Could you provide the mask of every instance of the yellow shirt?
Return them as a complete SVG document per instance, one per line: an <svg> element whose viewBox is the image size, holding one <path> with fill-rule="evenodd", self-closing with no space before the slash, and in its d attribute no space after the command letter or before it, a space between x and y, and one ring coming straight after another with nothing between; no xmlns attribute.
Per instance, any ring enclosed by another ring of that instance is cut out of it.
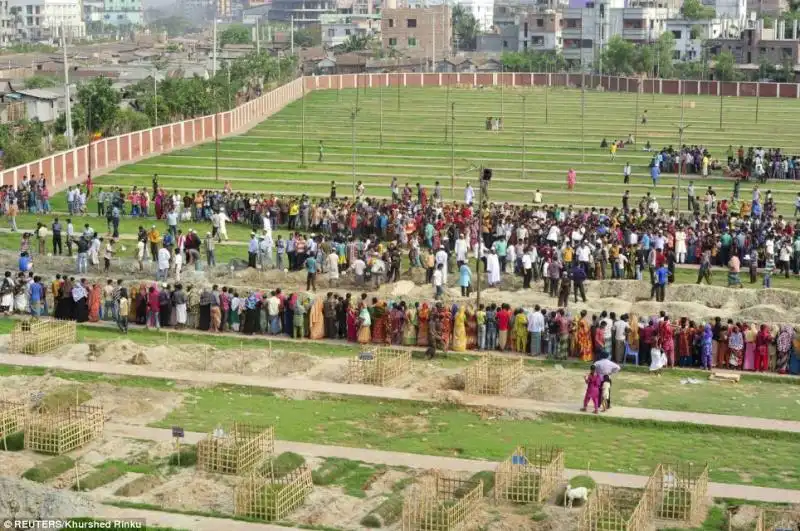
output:
<svg viewBox="0 0 800 531"><path fill-rule="evenodd" d="M158 230L154 229L149 232L148 233L148 240L152 243L158 243L160 240L160 234Z"/></svg>
<svg viewBox="0 0 800 531"><path fill-rule="evenodd" d="M129 302L127 298L123 297L119 300L119 314L120 316L127 317L129 313Z"/></svg>
<svg viewBox="0 0 800 531"><path fill-rule="evenodd" d="M289 215L298 215L299 211L299 205L296 203L292 203L289 209Z"/></svg>
<svg viewBox="0 0 800 531"><path fill-rule="evenodd" d="M565 263L571 263L573 259L573 252L572 248L568 248L563 251L563 259Z"/></svg>
<svg viewBox="0 0 800 531"><path fill-rule="evenodd" d="M617 147L615 143L612 143L610 146L610 152L613 154L617 151Z"/></svg>

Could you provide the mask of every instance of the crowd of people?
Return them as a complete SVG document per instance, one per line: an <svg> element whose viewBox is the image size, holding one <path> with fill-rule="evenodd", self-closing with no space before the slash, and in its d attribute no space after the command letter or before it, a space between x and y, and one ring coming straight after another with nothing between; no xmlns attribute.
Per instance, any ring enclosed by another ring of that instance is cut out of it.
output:
<svg viewBox="0 0 800 531"><path fill-rule="evenodd" d="M197 288L191 285L112 280L101 282L59 274L50 282L37 275L19 274L17 283L9 270L0 285L0 311L53 316L80 322L115 321L124 333L130 323L156 328L168 327L197 329L214 333L230 331L246 334L288 335L295 338L340 339L363 344L388 344L427 347L431 356L436 351L500 350L559 359L577 358L590 363L609 358L616 363L630 362L649 366L654 371L677 366L800 373L800 331L788 325L777 326L717 319L704 323L681 317L674 319L664 312L653 316L620 315L605 311L590 316L587 311L571 312L567 308L513 307L507 304L475 305L469 302L448 304L439 301L386 300L363 293L359 296L329 292L325 295L306 292L284 293L281 289L240 292L236 289L216 285Z"/></svg>

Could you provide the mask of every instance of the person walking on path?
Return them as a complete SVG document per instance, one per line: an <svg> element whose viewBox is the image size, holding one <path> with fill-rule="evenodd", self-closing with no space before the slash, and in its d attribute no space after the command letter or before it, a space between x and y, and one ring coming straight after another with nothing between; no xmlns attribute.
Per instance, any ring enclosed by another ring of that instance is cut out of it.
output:
<svg viewBox="0 0 800 531"><path fill-rule="evenodd" d="M587 411L588 401L592 401L594 408L594 413L597 414L599 409L600 391L602 384L602 377L597 373L594 363L590 368L590 372L585 378L585 382L587 386L581 411Z"/></svg>

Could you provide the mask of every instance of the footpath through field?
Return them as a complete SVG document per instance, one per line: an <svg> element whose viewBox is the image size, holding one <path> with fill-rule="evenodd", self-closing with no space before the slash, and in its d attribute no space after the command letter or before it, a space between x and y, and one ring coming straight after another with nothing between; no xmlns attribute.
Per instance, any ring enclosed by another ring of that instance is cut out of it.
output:
<svg viewBox="0 0 800 531"><path fill-rule="evenodd" d="M288 391L295 391L435 403L441 402L430 394L407 389L292 378L274 378L241 374L179 370L157 370L138 365L129 365L69 360L19 354L2 354L0 358L1 364L103 374L107 374L175 380L199 383L236 385ZM749 429L800 433L800 421L795 421L755 418L742 416L712 414L625 407L615 407L603 415L631 419ZM521 398L513 398L497 396L480 396L461 394L458 404L476 407L490 407L533 412L579 414L578 403L553 403Z"/></svg>
<svg viewBox="0 0 800 531"><path fill-rule="evenodd" d="M437 469L468 472L472 473L495 468L496 462L385 451L284 441L276 441L276 453L291 451L305 456L341 458L391 466L401 466L422 469ZM800 490L780 489L733 484L709 483L709 495L716 498L735 498L753 501L800 504ZM173 440L171 430L111 423L106 423L105 433L115 436L169 442ZM643 488L649 477L627 474L591 471L588 474L598 483L620 487ZM184 442L194 444L208 435L204 433L186 432ZM586 474L587 470L566 469L565 473L568 478Z"/></svg>

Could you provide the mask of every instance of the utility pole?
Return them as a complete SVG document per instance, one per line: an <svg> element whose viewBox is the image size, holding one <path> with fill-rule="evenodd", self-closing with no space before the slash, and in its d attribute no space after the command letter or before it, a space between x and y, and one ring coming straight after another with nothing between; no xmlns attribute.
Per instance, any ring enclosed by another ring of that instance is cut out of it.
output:
<svg viewBox="0 0 800 531"><path fill-rule="evenodd" d="M157 102L158 104L157 95L157 72L158 71L154 70L153 75L154 99L154 116L155 126L158 126L158 109Z"/></svg>
<svg viewBox="0 0 800 531"><path fill-rule="evenodd" d="M217 17L218 4L215 10L213 24L213 39L212 62L212 77L216 76L217 68Z"/></svg>
<svg viewBox="0 0 800 531"><path fill-rule="evenodd" d="M435 37L436 37L435 33L436 25L436 15L434 10L432 16L432 22L431 26L432 32L432 45L431 68L431 73L435 72L435 64L436 42Z"/></svg>
<svg viewBox="0 0 800 531"><path fill-rule="evenodd" d="M522 178L525 179L526 167L526 140L525 136L526 116L526 101L527 95L525 94L521 94L522 102Z"/></svg>
<svg viewBox="0 0 800 531"><path fill-rule="evenodd" d="M481 165L478 170L479 174L478 208L477 214L478 218L478 257L476 263L476 304L480 307L481 293L481 277L480 270L481 260L483 253L483 238L482 234L483 222L483 196L482 198L483 186L482 182L483 176L483 166Z"/></svg>
<svg viewBox="0 0 800 531"><path fill-rule="evenodd" d="M382 83L379 87L379 113L380 119L379 117L380 124L379 143L381 150L383 146L383 101L382 99L383 87Z"/></svg>
<svg viewBox="0 0 800 531"><path fill-rule="evenodd" d="M501 90L501 106L500 113L501 123L503 122L504 114L504 64L501 64L500 88Z"/></svg>
<svg viewBox="0 0 800 531"><path fill-rule="evenodd" d="M583 163L585 160L585 147L584 142L585 122L584 118L585 114L585 73L582 72L581 81L581 139L582 161Z"/></svg>
<svg viewBox="0 0 800 531"><path fill-rule="evenodd" d="M446 102L445 109L444 132L444 142L446 142L448 135L448 118L447 114L450 108L450 87L448 82L446 89Z"/></svg>
<svg viewBox="0 0 800 531"><path fill-rule="evenodd" d="M260 54L260 33L259 20L257 17L256 22L256 37L255 41L256 41L257 54L261 55Z"/></svg>
<svg viewBox="0 0 800 531"><path fill-rule="evenodd" d="M455 173L455 122L456 120L454 112L455 110L455 101L451 105L451 117L452 125L450 138L451 136L451 199L454 199Z"/></svg>
<svg viewBox="0 0 800 531"><path fill-rule="evenodd" d="M215 144L215 181L219 181L219 103L215 88L214 93L216 105L215 122L214 128Z"/></svg>
<svg viewBox="0 0 800 531"><path fill-rule="evenodd" d="M638 127L639 105L639 101L642 85L641 79L639 79L637 87L635 108L634 123L634 139L638 138Z"/></svg>
<svg viewBox="0 0 800 531"><path fill-rule="evenodd" d="M66 124L66 130L67 144L69 148L74 147L74 133L72 124L72 120L70 96L69 75L69 70L67 54L67 42L63 22L61 28L62 45L64 69L65 112Z"/></svg>
<svg viewBox="0 0 800 531"><path fill-rule="evenodd" d="M305 167L305 149L304 145L305 135L305 82L302 85L301 110L301 167Z"/></svg>
<svg viewBox="0 0 800 531"><path fill-rule="evenodd" d="M681 108L679 130L679 145L678 152L680 153L681 159L679 162L679 170L677 188L678 205L677 206L677 214L680 215L680 204L682 176L684 172L683 150L683 134L688 125L684 125L684 91L681 94Z"/></svg>
<svg viewBox="0 0 800 531"><path fill-rule="evenodd" d="M545 95L545 123L548 124L549 122L549 110L548 97L550 81L550 65L549 60L546 64L546 72Z"/></svg>
<svg viewBox="0 0 800 531"><path fill-rule="evenodd" d="M398 113L399 113L401 109L401 105L400 92L401 86L400 79L401 81L400 74L397 74L397 78L398 82L397 87L397 109Z"/></svg>
<svg viewBox="0 0 800 531"><path fill-rule="evenodd" d="M353 198L357 197L356 196L356 120L359 109L355 106L351 111L351 134L352 156L352 188Z"/></svg>
<svg viewBox="0 0 800 531"><path fill-rule="evenodd" d="M291 19L290 38L290 47L291 55L294 55L294 15L291 15L290 21Z"/></svg>
<svg viewBox="0 0 800 531"><path fill-rule="evenodd" d="M760 91L760 82L756 84L756 102L755 119L755 123L758 124L759 109ZM721 93L721 85L719 89Z"/></svg>
<svg viewBox="0 0 800 531"><path fill-rule="evenodd" d="M723 93L720 86L720 91L719 89L720 94L719 115L719 130L722 131L723 129L723 102L724 100Z"/></svg>

